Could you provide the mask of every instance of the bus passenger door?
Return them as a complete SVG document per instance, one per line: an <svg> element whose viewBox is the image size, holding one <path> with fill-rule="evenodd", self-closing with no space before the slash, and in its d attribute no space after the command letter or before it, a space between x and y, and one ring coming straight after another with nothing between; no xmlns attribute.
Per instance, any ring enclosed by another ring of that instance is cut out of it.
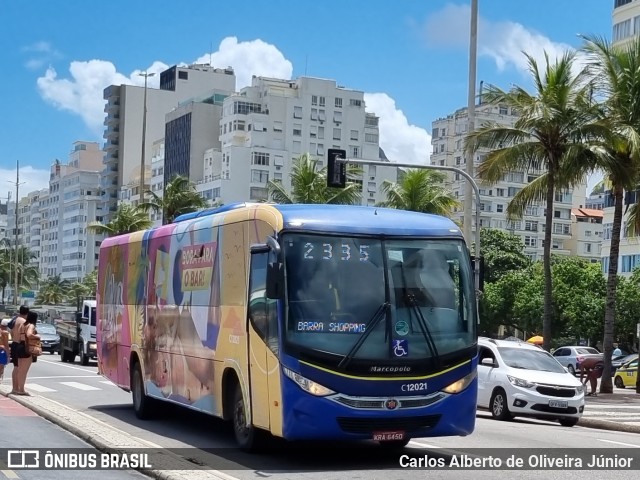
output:
<svg viewBox="0 0 640 480"><path fill-rule="evenodd" d="M249 348L248 352L249 360L250 390L253 425L269 430L270 426L268 371L267 359L268 353L267 339L268 333L268 325L269 301L266 297L266 273L268 252L252 253L249 283L248 316L247 320L248 324Z"/></svg>

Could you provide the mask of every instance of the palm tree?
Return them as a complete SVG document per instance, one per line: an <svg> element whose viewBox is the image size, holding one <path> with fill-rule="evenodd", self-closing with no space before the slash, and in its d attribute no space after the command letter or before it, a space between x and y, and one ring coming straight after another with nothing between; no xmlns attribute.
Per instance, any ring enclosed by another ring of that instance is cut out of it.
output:
<svg viewBox="0 0 640 480"><path fill-rule="evenodd" d="M386 201L379 203L379 206L439 215L449 216L455 207L459 206L459 202L450 190L445 186L446 174L424 169L410 169L402 175L397 183L383 181L382 189L387 197Z"/></svg>
<svg viewBox="0 0 640 480"><path fill-rule="evenodd" d="M89 294L88 288L82 283L77 282L70 285L66 292L66 296L67 300L75 302L78 311L80 311L82 299Z"/></svg>
<svg viewBox="0 0 640 480"><path fill-rule="evenodd" d="M361 196L361 186L355 180L363 171L359 168L351 165L347 165L347 183L345 188L332 188L327 186L327 167L318 168L318 161L306 153L292 161L291 182L291 192L288 192L280 181L268 181L269 197L277 203L286 204L300 203L313 204L342 204L351 205L359 203Z"/></svg>
<svg viewBox="0 0 640 480"><path fill-rule="evenodd" d="M490 183L498 183L508 171L523 172L541 170L542 174L516 194L507 207L507 215L511 218L522 217L525 207L533 203L546 202L543 254L544 274L544 311L543 326L544 348L549 351L551 340L552 314L551 239L554 215L553 204L556 190L569 187L582 180L585 171L565 169L564 164L573 158L579 159L589 153L582 141L586 134L585 130L593 120L591 101L591 89L584 71L576 74L572 72L575 53L566 53L552 63L545 52L546 66L542 72L532 57L527 55L529 69L535 89L535 94L530 94L520 86L514 86L507 92L491 85L482 97L489 103L515 108L519 113L519 117L512 128L493 124L483 126L468 136L465 147L473 151L482 147L492 149L480 166L478 171L480 178Z"/></svg>
<svg viewBox="0 0 640 480"><path fill-rule="evenodd" d="M97 288L97 270L93 270L93 271L89 273L83 278L82 283L86 288L88 296L95 296Z"/></svg>
<svg viewBox="0 0 640 480"><path fill-rule="evenodd" d="M590 57L589 67L594 80L597 96L603 99L600 125L600 142L592 142L593 149L597 154L597 166L604 171L606 183L610 185L614 203L614 209L610 247L604 325L604 366L600 389L602 393L612 393L613 387L610 374L615 325L615 312L619 249L623 215L624 191L631 191L637 188L640 175L640 107L637 100L640 96L640 37L622 47L614 47L605 39L598 37L587 37L584 49ZM629 220L629 233L638 234L638 225L637 204L633 207Z"/></svg>
<svg viewBox="0 0 640 480"><path fill-rule="evenodd" d="M88 232L96 234L103 234L109 237L143 230L151 227L153 223L146 212L140 208L127 204L121 204L118 208L112 220L106 224L97 221L89 224L87 228Z"/></svg>
<svg viewBox="0 0 640 480"><path fill-rule="evenodd" d="M13 263L13 267L18 269L18 290L17 295L23 287L32 288L37 285L40 275L38 266L33 263L37 259L37 255L25 246L20 246L16 249L13 249L11 259Z"/></svg>
<svg viewBox="0 0 640 480"><path fill-rule="evenodd" d="M196 191L195 186L188 178L180 175L176 175L166 184L162 198L153 191L146 191L151 200L140 205L143 210L147 211L150 209L157 213L162 213L163 224L172 223L177 216L187 213L193 212L208 206L207 201Z"/></svg>
<svg viewBox="0 0 640 480"><path fill-rule="evenodd" d="M68 281L62 279L60 275L55 275L47 279L41 287L39 293L37 300L38 303L49 304L55 305L61 303L67 295L67 292L70 285Z"/></svg>
<svg viewBox="0 0 640 480"><path fill-rule="evenodd" d="M13 280L11 275L13 268L13 263L11 257L11 249L10 245L6 239L2 239L4 244L2 249L0 249L0 287L2 290L2 302L4 305L5 293L6 287L11 285Z"/></svg>

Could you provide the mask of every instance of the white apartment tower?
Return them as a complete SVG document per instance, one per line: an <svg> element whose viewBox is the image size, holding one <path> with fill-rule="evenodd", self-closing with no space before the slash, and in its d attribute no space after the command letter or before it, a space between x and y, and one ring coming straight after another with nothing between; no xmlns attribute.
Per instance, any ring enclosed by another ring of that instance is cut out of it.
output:
<svg viewBox="0 0 640 480"><path fill-rule="evenodd" d="M202 157L204 181L198 188L212 202L228 203L238 201L263 201L268 199L268 180L280 181L290 191L291 160L307 152L317 159L320 167L326 166L327 153L330 148L345 149L348 158L380 160L378 117L365 111L364 92L343 88L332 80L304 77L292 81L254 76L251 86L224 100L221 122L219 126L220 150L213 146ZM362 181L362 204L371 205L384 199L379 189L383 180L397 181L397 167L365 166ZM173 169L166 147L165 179L168 169Z"/></svg>
<svg viewBox="0 0 640 480"><path fill-rule="evenodd" d="M626 42L640 35L640 0L615 0L612 16L613 32L612 38L615 45L622 45ZM622 227L620 243L618 267L618 274L624 276L630 276L633 270L640 265L640 237L636 236L630 237L625 233L627 221L625 216ZM611 236L612 231L614 208L614 200L610 190L605 192L604 199L603 239L601 253L603 270L604 274L608 273ZM625 204L634 203L638 197L638 191L634 192L625 192ZM627 209L623 206L623 212Z"/></svg>
<svg viewBox="0 0 640 480"><path fill-rule="evenodd" d="M41 274L44 278L60 275L63 281L78 282L97 267L98 254L101 237L87 232L87 225L96 219L101 220L100 204L101 200L100 181L103 153L96 142L74 142L67 165L56 160L51 168L48 196L41 206L42 223L40 265Z"/></svg>
<svg viewBox="0 0 640 480"><path fill-rule="evenodd" d="M97 238L86 231L87 224L100 218L100 176L103 154L98 143L77 141L73 145L73 149L66 164L56 160L51 167L49 184L49 188L29 193L18 201L18 245L26 246L33 255L32 265L38 268L42 280L57 275L72 282L80 281L97 266L98 251L101 238ZM8 228L8 240L14 245L15 227L15 203L9 203Z"/></svg>
<svg viewBox="0 0 640 480"><path fill-rule="evenodd" d="M104 90L105 107L104 160L102 182L102 208L104 220L107 221L116 209L119 193L124 185L140 181L140 168L142 157L142 133L145 87L130 85L111 85ZM165 115L173 110L181 102L209 91L216 90L232 94L235 90L235 75L232 68L220 69L205 65L193 65L189 66L174 66L160 74L160 89L147 87L145 151L145 189L150 187L151 161L153 142L165 136ZM138 195L137 186L134 194Z"/></svg>
<svg viewBox="0 0 640 480"><path fill-rule="evenodd" d="M543 203L528 206L521 220L509 221L506 214L507 207L515 194L543 172L531 170L532 171L515 171L505 174L502 180L494 185L479 184L480 194L480 227L499 229L517 235L522 238L525 248L525 254L533 260L542 259L545 220ZM467 108L462 108L449 116L432 121L432 147L431 164L449 166L466 170L466 156L464 150L464 140L468 130L468 119ZM570 248L572 221L572 205L585 205L584 187L572 190L555 192L552 250L555 254L573 254ZM516 112L503 105L492 105L479 103L476 107L476 117L475 124L479 126L487 122L492 122L507 126L513 126L518 117ZM464 204L465 186L465 178L457 174L450 174L450 187L462 205ZM474 155L474 165L476 169L487 155L488 151L478 150ZM454 214L452 218L462 224L464 215L461 206ZM473 214L473 231L477 228ZM474 197L473 206L475 213L476 201Z"/></svg>

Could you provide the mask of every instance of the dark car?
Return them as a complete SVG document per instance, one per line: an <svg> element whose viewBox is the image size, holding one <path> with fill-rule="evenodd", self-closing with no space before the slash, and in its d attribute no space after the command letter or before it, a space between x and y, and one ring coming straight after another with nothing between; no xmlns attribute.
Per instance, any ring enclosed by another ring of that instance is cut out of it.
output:
<svg viewBox="0 0 640 480"><path fill-rule="evenodd" d="M60 338L57 333L54 325L43 323L38 323L36 327L37 332L41 339L42 348L43 352L47 351L52 354L58 351L60 342Z"/></svg>

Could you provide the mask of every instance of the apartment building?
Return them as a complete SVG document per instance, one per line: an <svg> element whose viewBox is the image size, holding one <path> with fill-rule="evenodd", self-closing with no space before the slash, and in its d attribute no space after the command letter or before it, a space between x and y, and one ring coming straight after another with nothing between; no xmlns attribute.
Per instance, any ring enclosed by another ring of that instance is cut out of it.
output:
<svg viewBox="0 0 640 480"><path fill-rule="evenodd" d="M6 238L7 234L7 215L8 203L9 199L6 200L8 201L4 204L0 202L0 239Z"/></svg>
<svg viewBox="0 0 640 480"><path fill-rule="evenodd" d="M187 176L196 184L196 188L210 204L225 204L238 201L263 201L268 199L268 180L282 181L287 189L291 188L290 177L292 160L307 152L317 159L321 168L326 165L326 152L331 148L345 149L349 158L361 158L379 161L388 161L379 147L378 117L365 111L364 92L342 88L332 80L303 77L296 80L288 80L254 77L252 85L231 96L216 91L187 101L166 116L165 138L155 141L155 151L152 155L151 190L161 195L163 185L176 174ZM361 180L363 205L372 205L385 199L380 187L384 180L397 181L397 168L391 163L387 166L364 166ZM121 195L122 200L135 202L138 197L135 184L131 184ZM216 125L215 133L211 131L211 125ZM156 225L159 219L154 217Z"/></svg>
<svg viewBox="0 0 640 480"><path fill-rule="evenodd" d="M210 201L225 203L237 201L262 201L268 199L268 184L270 180L282 182L286 190L291 190L291 161L306 152L318 160L319 168L326 166L328 149L345 149L348 158L380 161L378 117L365 111L364 92L339 87L334 80L304 77L292 81L262 77L254 77L250 86L224 100L222 117L219 132L221 143L220 152L215 148L210 149L204 159L204 165L210 184L200 187ZM384 180L397 181L397 167L364 166L361 180L363 205L372 205L384 199L380 186Z"/></svg>
<svg viewBox="0 0 640 480"><path fill-rule="evenodd" d="M599 263L601 254L603 227L603 216L604 214L602 210L579 207L572 209L571 216L572 215L571 238L567 244L572 256L582 258L592 263Z"/></svg>
<svg viewBox="0 0 640 480"><path fill-rule="evenodd" d="M493 228L509 232L522 238L525 248L525 254L533 260L542 259L545 222L545 203L528 205L521 220L509 221L506 214L507 206L517 192L544 172L538 170L516 171L506 173L501 181L494 185L479 183L480 197L480 228ZM432 122L432 164L466 169L466 156L464 152L464 138L468 131L468 115L466 107ZM555 196L552 241L552 251L556 254L571 255L572 225L572 207L585 204L586 183L572 190L557 191ZM476 125L491 122L513 127L518 117L517 112L502 105L492 105L480 103L476 108ZM450 187L462 205L464 204L465 180L459 173L449 173ZM477 168L489 152L481 149L474 153L474 168ZM462 224L464 216L462 206L453 214L453 219ZM473 231L477 228L473 217ZM473 202L475 213L476 201L474 197Z"/></svg>
<svg viewBox="0 0 640 480"><path fill-rule="evenodd" d="M49 188L29 193L18 202L18 245L26 246L35 257L31 263L38 268L42 279L57 275L72 282L80 281L97 267L98 250L101 238L88 233L86 227L92 221L101 219L100 208L100 175L103 167L102 163L103 153L98 143L77 141L73 144L73 148L65 165L57 159L51 166ZM14 242L10 235L15 235L15 203L9 203L7 223L10 241Z"/></svg>
<svg viewBox="0 0 640 480"><path fill-rule="evenodd" d="M626 42L640 35L640 0L615 0L612 15L613 34L612 38L615 45L622 45ZM620 243L618 267L618 274L624 276L630 276L633 270L640 265L640 237L634 236L627 236L626 231L627 218L625 214L622 227ZM609 189L604 194L603 240L601 252L602 267L604 273L608 273L612 226L613 224L614 200ZM625 192L625 204L630 204L636 202L637 192Z"/></svg>
<svg viewBox="0 0 640 480"><path fill-rule="evenodd" d="M612 41L616 44L621 44L640 34L640 1L636 0L614 0L614 7L612 15Z"/></svg>
<svg viewBox="0 0 640 480"><path fill-rule="evenodd" d="M108 221L117 207L117 202L122 193L123 186L140 182L140 167L142 158L143 120L145 88L131 85L111 85L104 90L105 107L104 160L102 181L102 209L104 219ZM151 184L150 179L153 142L164 137L167 126L165 116L177 107L181 102L214 90L231 94L235 91L235 75L232 68L219 69L206 65L192 65L188 66L174 66L161 73L159 89L148 87L146 91L146 98L145 173L145 191ZM134 193L138 196L137 187Z"/></svg>

